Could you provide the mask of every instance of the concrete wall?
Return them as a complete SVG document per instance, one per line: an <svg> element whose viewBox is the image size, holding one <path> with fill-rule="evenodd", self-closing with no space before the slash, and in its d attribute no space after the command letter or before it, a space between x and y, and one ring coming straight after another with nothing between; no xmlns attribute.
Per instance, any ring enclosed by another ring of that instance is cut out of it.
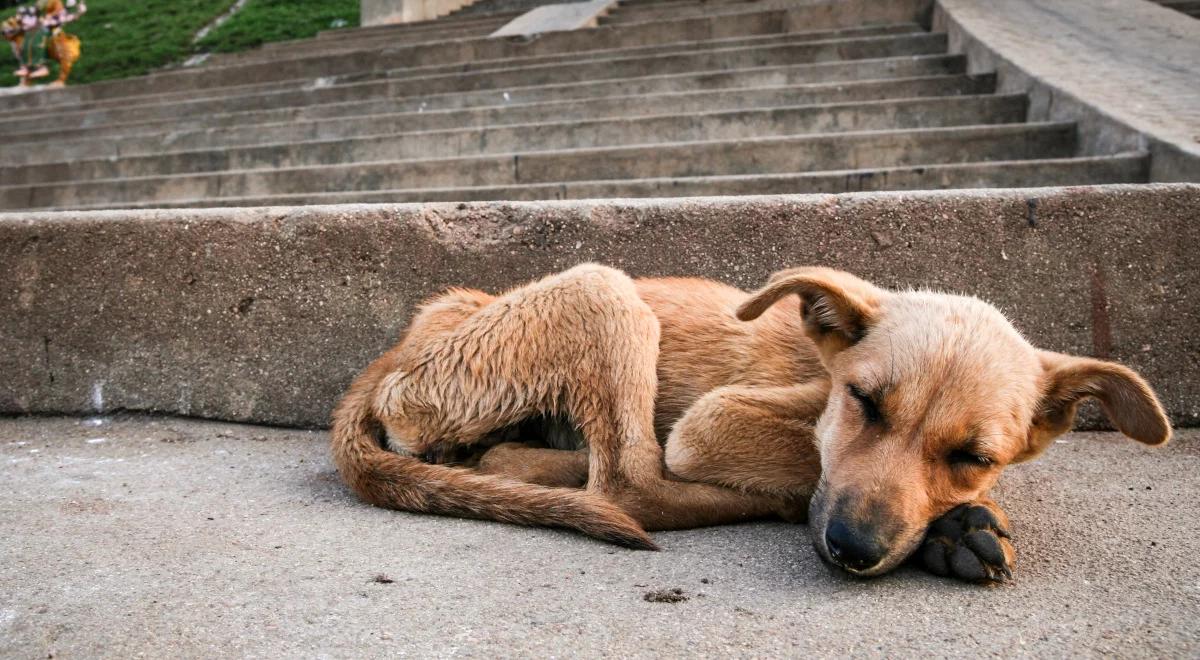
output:
<svg viewBox="0 0 1200 660"><path fill-rule="evenodd" d="M368 26L414 22L435 19L472 4L475 0L361 0L360 11L360 22L362 26Z"/></svg>
<svg viewBox="0 0 1200 660"><path fill-rule="evenodd" d="M1121 359L1142 372L1158 388L1178 424L1200 424L1200 332L1200 185L1170 185L988 191L543 203L493 203L0 215L0 413L88 413L128 409L277 424L323 426L338 395L357 371L398 338L416 302L453 284L498 290L586 260L606 262L636 275L704 275L751 288L777 269L798 264L823 264L848 269L888 286L924 286L979 295L1000 305L1033 342L1045 348Z"/></svg>

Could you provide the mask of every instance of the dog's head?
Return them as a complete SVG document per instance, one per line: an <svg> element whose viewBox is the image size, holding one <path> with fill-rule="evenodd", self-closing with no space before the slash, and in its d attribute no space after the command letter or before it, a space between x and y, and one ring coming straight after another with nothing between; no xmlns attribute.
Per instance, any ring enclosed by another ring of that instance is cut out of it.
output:
<svg viewBox="0 0 1200 660"><path fill-rule="evenodd" d="M809 508L814 544L822 557L856 575L878 575L896 566L918 546L929 523L958 504L975 500L989 490L1007 464L1031 459L1071 427L1079 401L1096 397L1111 423L1128 437L1153 446L1168 441L1172 428L1152 390L1136 373L1118 364L1038 350L1029 344L996 308L974 298L927 292L885 291L848 273L822 268L798 268L777 273L736 312L743 321L756 318L782 298L798 294L806 334L814 342L831 378L831 393L816 427L822 466L821 481Z"/></svg>

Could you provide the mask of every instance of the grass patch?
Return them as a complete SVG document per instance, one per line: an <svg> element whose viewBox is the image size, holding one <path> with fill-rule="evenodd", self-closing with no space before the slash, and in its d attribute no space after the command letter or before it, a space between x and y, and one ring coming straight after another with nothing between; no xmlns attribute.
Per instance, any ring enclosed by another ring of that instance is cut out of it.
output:
<svg viewBox="0 0 1200 660"><path fill-rule="evenodd" d="M181 61L191 53L193 34L233 4L234 0L91 0L87 3L89 11L66 28L68 32L78 35L82 41L82 55L71 75L69 83L82 83L141 75L163 66ZM16 61L5 41L0 58L0 85L9 86L17 82L11 71L16 68ZM42 81L53 80L53 76Z"/></svg>
<svg viewBox="0 0 1200 660"><path fill-rule="evenodd" d="M82 39L82 55L71 76L69 85L143 75L161 67L178 63L197 52L231 52L249 49L266 42L310 37L341 20L351 27L359 24L359 0L250 0L240 12L209 34L198 44L191 43L195 33L234 4L235 0L88 0L88 13L66 28ZM6 41L0 44L0 86L16 85L17 79L11 74L18 64ZM57 70L39 82L49 82L57 76ZM0 10L0 18L6 18L13 10Z"/></svg>
<svg viewBox="0 0 1200 660"><path fill-rule="evenodd" d="M307 0L300 2L293 0L249 0L245 7L228 21L208 34L198 45L199 50L213 52L235 52L253 48L267 42L307 38L322 30L330 29L335 23L344 21L346 26L358 26L360 18L360 0Z"/></svg>

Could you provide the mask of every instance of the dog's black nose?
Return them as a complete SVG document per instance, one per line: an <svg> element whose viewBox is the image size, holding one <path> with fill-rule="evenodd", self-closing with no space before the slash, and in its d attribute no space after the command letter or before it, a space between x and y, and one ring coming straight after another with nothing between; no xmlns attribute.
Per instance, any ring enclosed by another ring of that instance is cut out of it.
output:
<svg viewBox="0 0 1200 660"><path fill-rule="evenodd" d="M851 570L863 570L875 566L886 556L887 549L875 540L874 535L865 530L855 528L836 518L828 524L825 536L826 544L830 557L836 563Z"/></svg>

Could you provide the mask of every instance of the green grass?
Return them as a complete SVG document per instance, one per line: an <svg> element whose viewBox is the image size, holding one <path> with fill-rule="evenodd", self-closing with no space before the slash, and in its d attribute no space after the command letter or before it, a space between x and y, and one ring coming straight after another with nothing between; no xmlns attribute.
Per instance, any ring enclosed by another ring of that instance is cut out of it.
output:
<svg viewBox="0 0 1200 660"><path fill-rule="evenodd" d="M67 25L67 31L79 36L82 41L82 55L71 76L70 83L82 83L141 75L163 66L180 61L190 55L194 33L233 4L234 0L92 0L87 2L88 12L75 22ZM17 65L6 42L0 58L0 85L7 86L17 83L12 71Z"/></svg>
<svg viewBox="0 0 1200 660"><path fill-rule="evenodd" d="M233 52L253 48L267 42L306 38L314 36L318 31L330 29L336 21L344 21L349 26L358 26L360 0L250 0L239 13L205 37L198 45L200 50L215 52Z"/></svg>
<svg viewBox="0 0 1200 660"><path fill-rule="evenodd" d="M324 29L329 29L335 20L343 20L352 27L359 23L359 0L250 0L238 14L194 45L191 40L197 31L234 4L234 0L88 0L88 13L66 29L82 39L82 55L71 76L69 85L142 75L167 65L180 62L196 52L229 52L249 49L266 42L309 37ZM0 44L0 86L11 86L18 82L12 72L17 64L6 41ZM58 72L54 71L40 82L52 81ZM0 17L7 17L13 10L0 10Z"/></svg>

